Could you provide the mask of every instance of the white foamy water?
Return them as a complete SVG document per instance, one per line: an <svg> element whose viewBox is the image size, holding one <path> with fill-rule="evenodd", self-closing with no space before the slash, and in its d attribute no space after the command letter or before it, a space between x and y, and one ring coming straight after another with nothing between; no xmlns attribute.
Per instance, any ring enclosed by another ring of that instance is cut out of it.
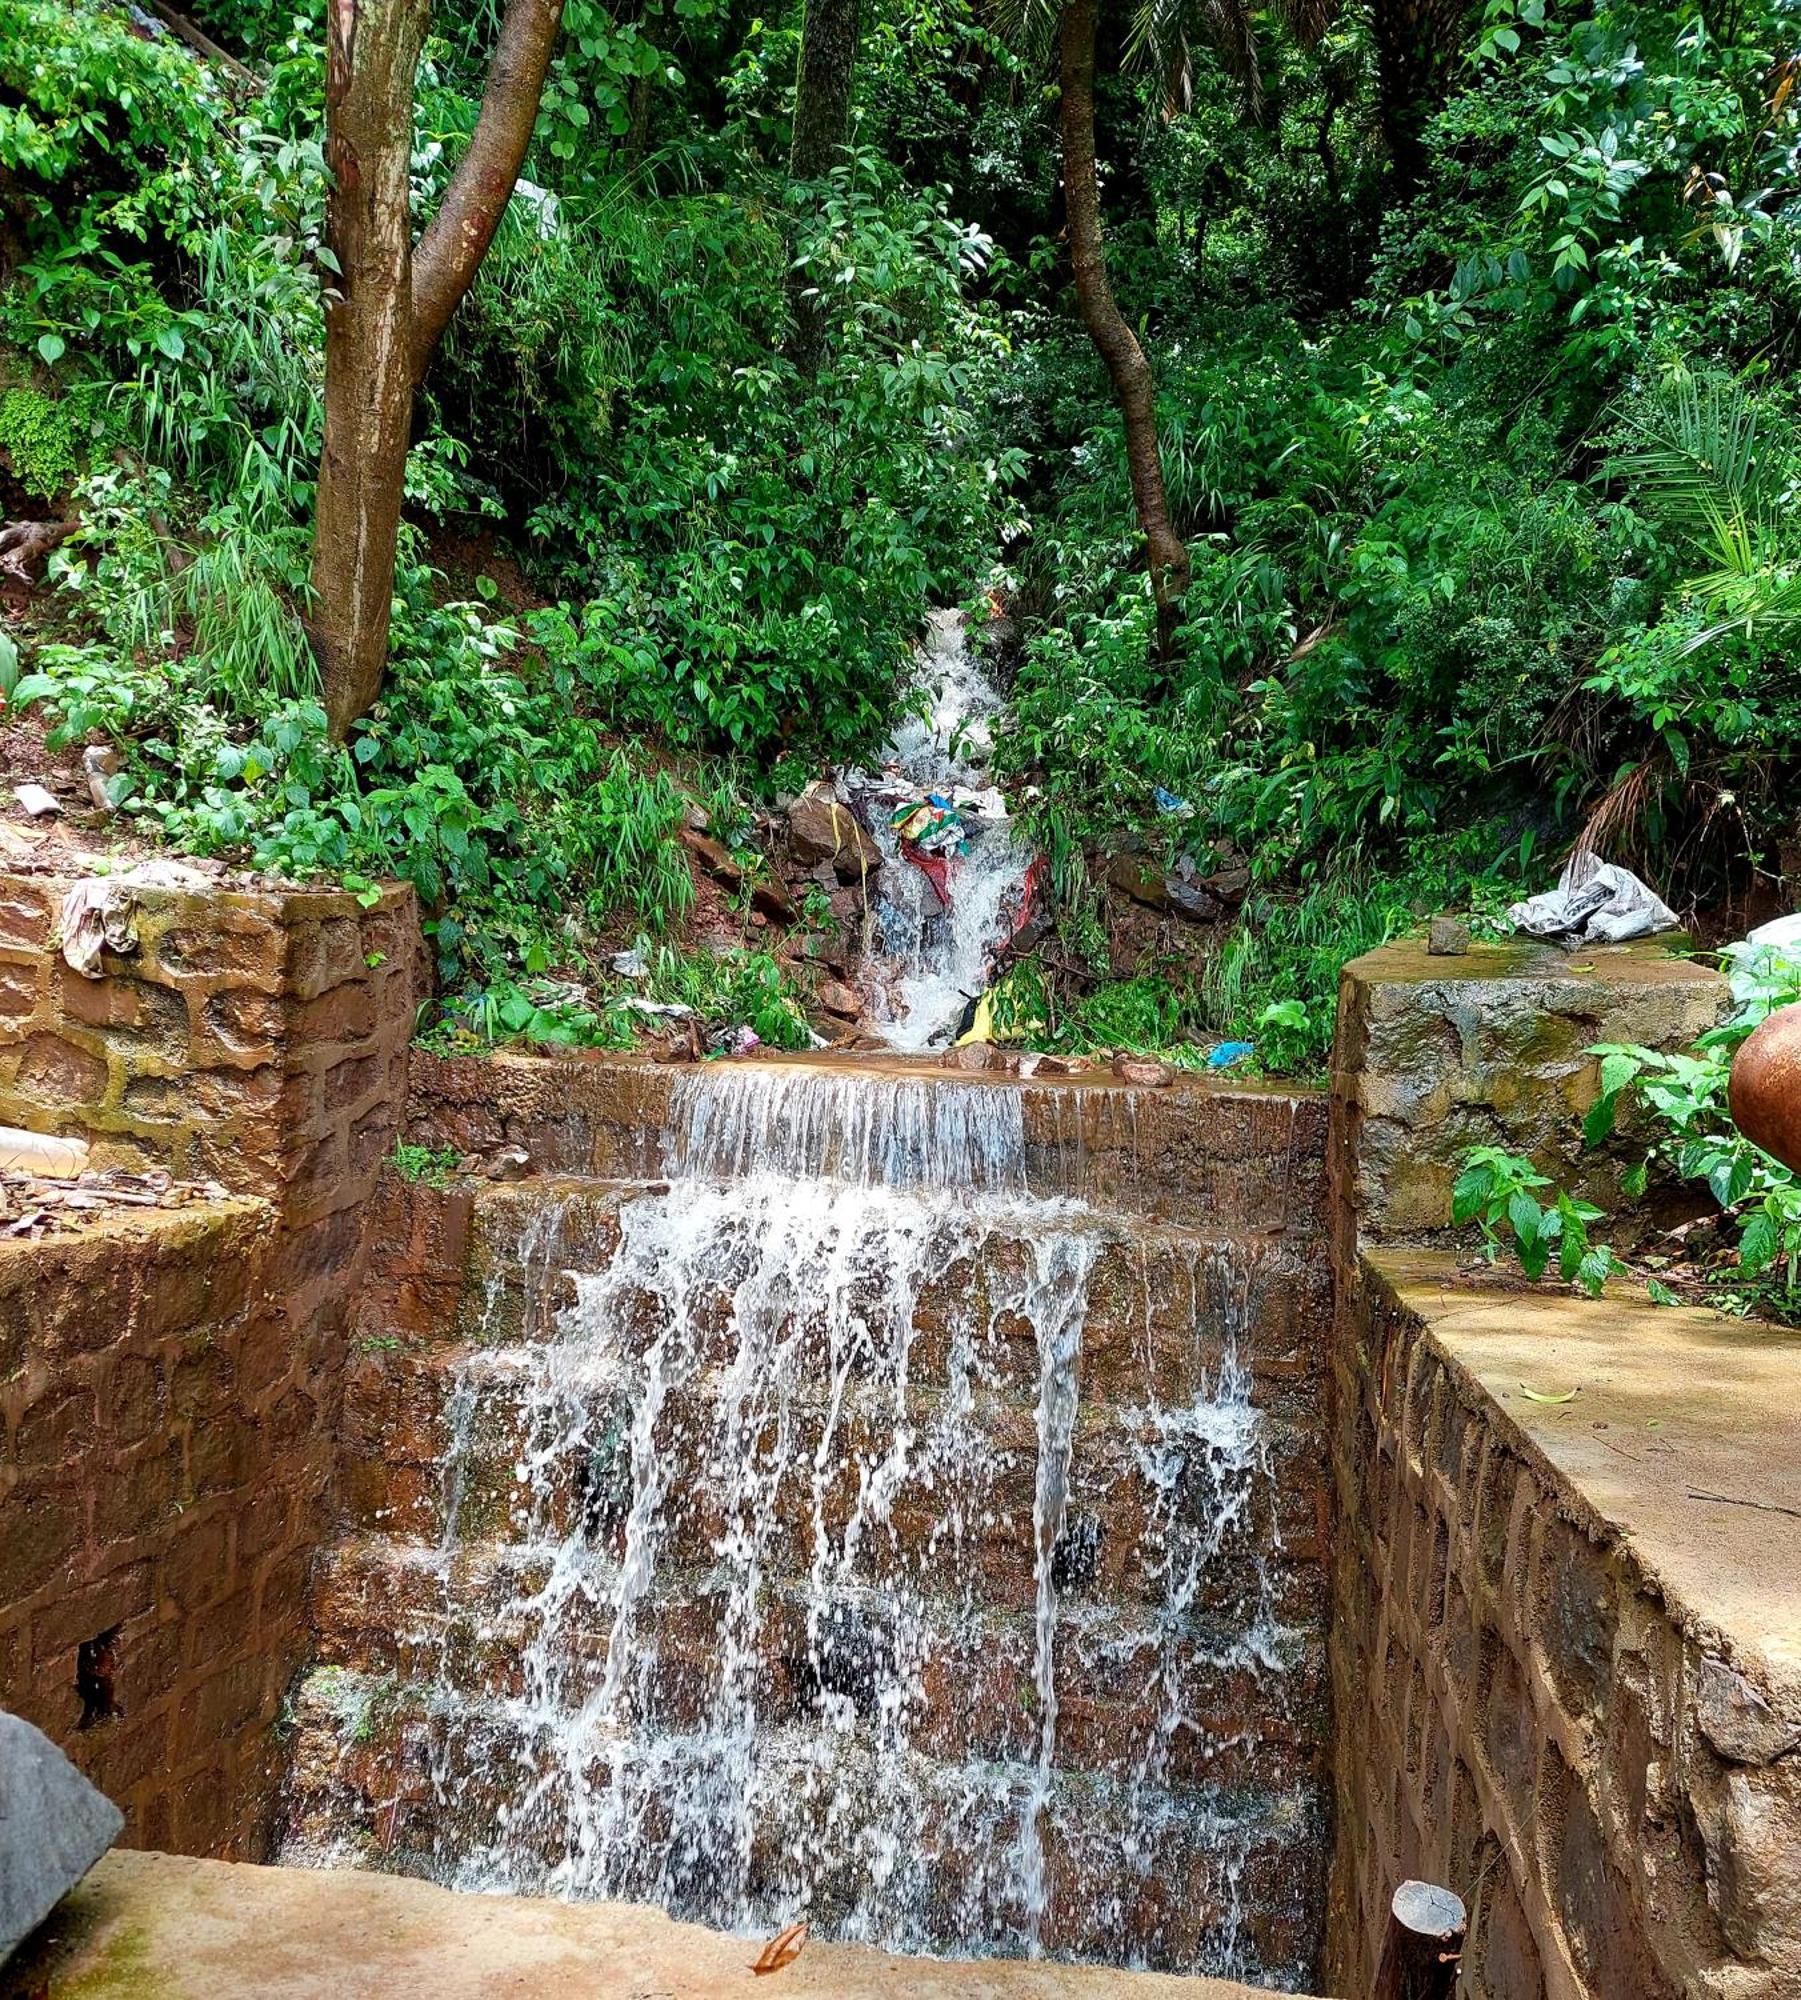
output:
<svg viewBox="0 0 1801 2000"><path fill-rule="evenodd" d="M896 788L916 798L932 792L944 797L989 790L990 721L1002 707L1001 697L971 654L961 614L939 611L929 621L918 677L930 703L926 715L911 717L895 732L880 772L847 773L845 780L885 858L874 885L878 965L872 968L872 1013L879 1035L896 1050L915 1051L950 1042L968 1002L987 988L994 952L1007 939L1023 908L1030 857L1005 816L970 817L966 851L949 858L947 911L925 873L906 859L887 823Z"/></svg>
<svg viewBox="0 0 1801 2000"><path fill-rule="evenodd" d="M320 1696L353 1773L366 1735L395 1729L425 1797L351 1803L352 1778L297 1831L286 1858L347 1861L385 1841L388 1861L467 1889L640 1899L722 1926L763 1933L804 1916L823 1934L954 1955L1050 1954L1299 1983L1309 1966L1261 1956L1246 1925L1248 1883L1304 1879L1321 1834L1319 1799L1307 1784L1212 1772L1227 1689L1248 1673L1278 1691L1298 1644L1276 1621L1270 1563L1279 1553L1267 1443L1243 1357L1257 1253L1201 1238L1158 1248L1186 1278L1152 1287L1147 1251L1078 1202L1030 1197L1016 1089L793 1073L770 1068L700 1070L682 1082L667 1138L668 1184L600 1201L590 1184L494 1196L470 1351L448 1371L440 1533L412 1546L398 1688L339 1672ZM1165 1402L1145 1382L1094 1405L1083 1390L1096 1296L1107 1299L1111 1342L1135 1351L1173 1310L1216 1357ZM1119 1295L1143 1290L1141 1328Z"/></svg>

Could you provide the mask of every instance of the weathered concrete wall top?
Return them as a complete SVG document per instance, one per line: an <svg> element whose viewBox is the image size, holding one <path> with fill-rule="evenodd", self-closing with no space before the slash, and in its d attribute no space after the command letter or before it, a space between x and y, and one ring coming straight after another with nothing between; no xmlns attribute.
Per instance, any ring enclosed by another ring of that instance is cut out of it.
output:
<svg viewBox="0 0 1801 2000"><path fill-rule="evenodd" d="M1609 1209L1618 1201L1620 1172L1635 1159L1630 1122L1612 1145L1590 1152L1582 1147L1581 1120L1599 1095L1599 1061L1584 1052L1597 1043L1633 1043L1664 1050L1684 1050L1724 1014L1728 996L1722 976L1650 941L1571 952L1529 941L1474 945L1464 956L1432 956L1418 940L1392 943L1347 964L1342 977L1333 1067L1335 1177L1365 1242L1422 1239L1449 1228L1453 1184L1468 1148L1489 1144L1527 1155L1561 1185Z"/></svg>
<svg viewBox="0 0 1801 2000"><path fill-rule="evenodd" d="M1801 1517L1801 1336L1696 1310L1659 1309L1630 1299L1469 1290L1448 1259L1418 1255L1368 1266L1361 1310L1341 1330L1335 1451L1341 1502L1334 1679L1339 1732L1339 1843L1329 1964L1344 1992L1367 1992L1390 1893L1409 1875L1444 1882L1472 1911L1467 1977L1486 2000L1623 2000L1676 1995L1768 2000L1801 1992Z"/></svg>
<svg viewBox="0 0 1801 2000"><path fill-rule="evenodd" d="M70 882L57 876L0 875L0 1122L91 1139L97 1165L164 1165L181 1178L206 1179L274 1201L289 1225L302 1225L356 1198L390 1140L403 1094L406 1051L421 990L422 949L411 891L391 888L369 910L341 892L136 891L135 951L103 954L101 978L87 978L64 962L57 947L59 912Z"/></svg>

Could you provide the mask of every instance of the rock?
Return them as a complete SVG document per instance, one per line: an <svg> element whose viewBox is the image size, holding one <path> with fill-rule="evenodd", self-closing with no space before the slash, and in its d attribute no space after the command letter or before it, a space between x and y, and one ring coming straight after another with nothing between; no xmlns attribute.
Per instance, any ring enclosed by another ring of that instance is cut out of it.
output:
<svg viewBox="0 0 1801 2000"><path fill-rule="evenodd" d="M1051 1054L1044 1054L1039 1057L1035 1073L1046 1076L1059 1077L1072 1077L1085 1073L1089 1066L1086 1060L1080 1057L1068 1057Z"/></svg>
<svg viewBox="0 0 1801 2000"><path fill-rule="evenodd" d="M805 866L829 862L840 880L853 883L882 866L881 852L847 806L838 800L831 786L820 780L792 803L787 814L790 845L795 856Z"/></svg>
<svg viewBox="0 0 1801 2000"><path fill-rule="evenodd" d="M753 909L772 921L786 925L794 922L798 916L798 908L786 884L777 878L767 878L756 883L752 892Z"/></svg>
<svg viewBox="0 0 1801 2000"><path fill-rule="evenodd" d="M505 1149L492 1154L482 1170L489 1181L510 1182L522 1179L527 1175L530 1165L529 1153L519 1149Z"/></svg>
<svg viewBox="0 0 1801 2000"><path fill-rule="evenodd" d="M118 751L114 747L90 745L83 752L82 761L90 796L97 809L111 812L114 808L107 790L107 780L119 772L121 761Z"/></svg>
<svg viewBox="0 0 1801 2000"><path fill-rule="evenodd" d="M972 1042L958 1045L947 1051L942 1059L942 1066L947 1069L970 1072L984 1071L997 1067L998 1053L992 1044L983 1042Z"/></svg>
<svg viewBox="0 0 1801 2000"><path fill-rule="evenodd" d="M847 927L859 924L864 913L864 898L859 888L845 887L834 891L830 898L831 913L839 924Z"/></svg>
<svg viewBox="0 0 1801 2000"><path fill-rule="evenodd" d="M722 845L705 834L685 826L677 832L681 843L708 873L728 887L737 888L743 883L744 870Z"/></svg>
<svg viewBox="0 0 1801 2000"><path fill-rule="evenodd" d="M861 1012L861 1004L857 995L853 990L841 982L829 980L822 983L818 991L819 1004L828 1012L849 1019L855 1019Z"/></svg>
<svg viewBox="0 0 1801 2000"><path fill-rule="evenodd" d="M1179 872L1173 872L1164 878L1163 886L1165 905L1190 921L1208 923L1217 922L1224 912L1224 906L1196 879L1192 879Z"/></svg>
<svg viewBox="0 0 1801 2000"><path fill-rule="evenodd" d="M1250 870L1246 867L1234 865L1224 867L1200 879L1198 886L1225 905L1236 907L1242 904L1248 894L1251 882Z"/></svg>
<svg viewBox="0 0 1801 2000"><path fill-rule="evenodd" d="M22 809L30 816L35 818L60 813L62 809L59 800L43 786L31 781L15 786L14 795Z"/></svg>
<svg viewBox="0 0 1801 2000"><path fill-rule="evenodd" d="M688 830L704 834L708 831L710 822L707 812L699 804L691 803L683 809L682 824Z"/></svg>
<svg viewBox="0 0 1801 2000"><path fill-rule="evenodd" d="M1758 1765L1770 1763L1801 1743L1801 1726L1782 1718L1753 1684L1722 1661L1710 1657L1701 1661L1695 1688L1695 1715L1701 1731L1718 1754L1735 1763Z"/></svg>
<svg viewBox="0 0 1801 2000"><path fill-rule="evenodd" d="M2 1962L113 1845L123 1827L123 1816L40 1731L17 1716L0 1711L0 1958Z"/></svg>
<svg viewBox="0 0 1801 2000"><path fill-rule="evenodd" d="M1161 1088L1169 1086L1174 1080L1175 1072L1172 1066L1154 1058L1121 1055L1116 1057L1113 1064L1114 1073L1125 1083L1145 1088Z"/></svg>
<svg viewBox="0 0 1801 2000"><path fill-rule="evenodd" d="M1167 906L1166 879L1160 871L1150 866L1141 856L1121 852L1111 855L1108 864L1108 879L1111 885L1132 900L1148 907L1160 909Z"/></svg>
<svg viewBox="0 0 1801 2000"><path fill-rule="evenodd" d="M1427 948L1429 954L1435 956L1464 956L1470 952L1471 936L1468 926L1457 919L1441 916L1432 919L1429 928Z"/></svg>

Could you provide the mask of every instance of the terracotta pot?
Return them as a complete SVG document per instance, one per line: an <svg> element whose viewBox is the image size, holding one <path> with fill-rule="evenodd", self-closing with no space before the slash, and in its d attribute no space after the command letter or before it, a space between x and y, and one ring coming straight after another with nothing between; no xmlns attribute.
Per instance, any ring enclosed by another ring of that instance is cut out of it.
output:
<svg viewBox="0 0 1801 2000"><path fill-rule="evenodd" d="M1801 1003L1775 1011L1742 1045L1733 1062L1729 1087L1729 1104L1734 1121L1747 1138L1790 1168L1801 1172Z"/></svg>

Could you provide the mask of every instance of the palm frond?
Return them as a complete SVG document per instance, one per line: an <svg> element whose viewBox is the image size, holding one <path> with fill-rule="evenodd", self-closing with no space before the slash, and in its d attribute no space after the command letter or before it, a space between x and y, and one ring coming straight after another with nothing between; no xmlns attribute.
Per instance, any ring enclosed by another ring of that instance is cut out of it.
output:
<svg viewBox="0 0 1801 2000"><path fill-rule="evenodd" d="M1768 496L1758 449L1759 405L1742 383L1716 376L1703 379L1689 376L1676 383L1649 415L1628 413L1627 426L1641 441L1638 449L1620 455L1609 464L1609 474L1632 480L1653 508L1695 532L1719 541L1743 534L1762 520Z"/></svg>

